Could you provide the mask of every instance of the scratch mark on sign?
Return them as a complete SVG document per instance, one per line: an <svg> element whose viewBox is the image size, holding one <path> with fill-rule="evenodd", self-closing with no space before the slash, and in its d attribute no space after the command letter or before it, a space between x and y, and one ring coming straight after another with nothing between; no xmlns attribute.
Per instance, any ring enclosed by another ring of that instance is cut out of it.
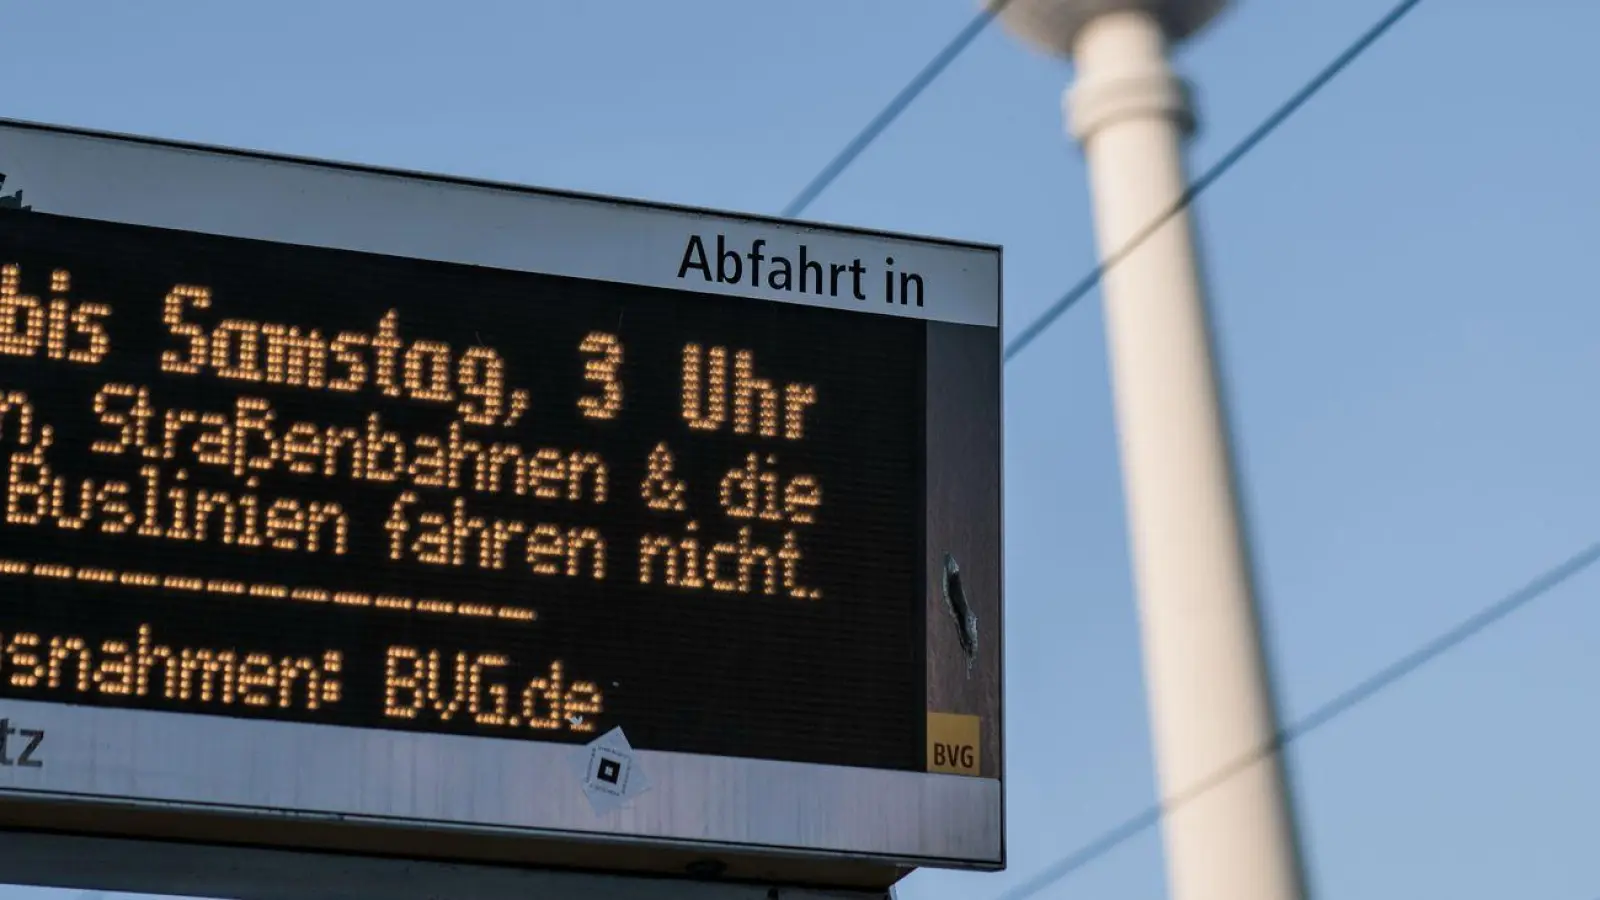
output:
<svg viewBox="0 0 1600 900"><path fill-rule="evenodd" d="M960 568L953 555L946 553L944 557L944 577L942 583L945 606L956 623L958 640L967 660L967 674L969 679L977 656L978 622L966 596L960 574Z"/></svg>

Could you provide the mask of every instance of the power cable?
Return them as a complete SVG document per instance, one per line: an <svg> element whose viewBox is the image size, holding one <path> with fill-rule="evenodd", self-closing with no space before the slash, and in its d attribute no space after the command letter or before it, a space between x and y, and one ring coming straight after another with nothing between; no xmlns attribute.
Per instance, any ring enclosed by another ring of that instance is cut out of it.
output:
<svg viewBox="0 0 1600 900"><path fill-rule="evenodd" d="M1252 765L1386 691L1397 683L1511 616L1600 561L1600 543L1596 543L1537 576L1518 589L1487 606L1318 707L1308 715L1278 733L1273 740L1170 799L1151 806L1106 831L1021 884L998 896L995 900L1024 900L1102 857L1159 822L1167 813L1188 803Z"/></svg>
<svg viewBox="0 0 1600 900"><path fill-rule="evenodd" d="M817 199L856 159L984 31L992 21L1012 0L996 0L979 13L918 72L904 88L881 109L868 123L783 209L782 216L789 218L797 217Z"/></svg>
<svg viewBox="0 0 1600 900"><path fill-rule="evenodd" d="M1140 231L1127 244L1103 260L1006 345L1004 359L1009 362L1099 284L1107 270L1122 261L1236 165L1419 4L1422 0L1402 0L1192 183L1170 208ZM1012 0L995 0L982 10L917 73L897 95L888 102L782 210L783 217L797 217L808 207L962 54Z"/></svg>
<svg viewBox="0 0 1600 900"><path fill-rule="evenodd" d="M1596 544L1505 598L1330 701L1299 722L1279 732L1272 741L1174 797L1150 807L1116 825L1020 885L1001 895L997 900L1023 900L1098 859L1159 822L1168 811L1189 802L1296 739L1355 707L1599 560L1600 544ZM1226 174L1420 4L1422 0L1401 0L1188 186L1172 206L1134 235L1126 244L1110 254L1006 345L1003 358L1008 363L1099 284L1108 270L1121 262Z"/></svg>
<svg viewBox="0 0 1600 900"><path fill-rule="evenodd" d="M1058 319L1097 286L1109 269L1123 261L1173 218L1184 210L1274 132L1395 25L1420 4L1421 0L1402 0L1342 52L1192 183L1169 208L1138 232L1123 246L1109 255L1007 344L1003 359L1008 362L1025 349Z"/></svg>
<svg viewBox="0 0 1600 900"><path fill-rule="evenodd" d="M1176 796L1148 808L1112 828L1027 881L1001 895L997 900L1024 900L1096 860L1158 823L1166 813L1191 801L1264 758L1358 706L1522 608L1600 560L1600 544L1595 544L1329 701L1302 720L1279 732L1270 742ZM1100 283L1107 271L1124 260L1239 163L1420 4L1422 0L1401 0L1202 174L1164 212L1115 252L1111 253L1006 345L1003 358L1008 363ZM977 15L859 132L783 210L784 217L796 217L810 206L976 38L1011 0L998 0Z"/></svg>

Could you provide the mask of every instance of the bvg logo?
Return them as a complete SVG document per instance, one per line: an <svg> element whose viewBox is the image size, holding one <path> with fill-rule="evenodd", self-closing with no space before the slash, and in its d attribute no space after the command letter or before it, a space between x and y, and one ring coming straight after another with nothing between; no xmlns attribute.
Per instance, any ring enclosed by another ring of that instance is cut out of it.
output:
<svg viewBox="0 0 1600 900"><path fill-rule="evenodd" d="M979 742L980 719L976 716L929 712L927 720L928 749L927 768L929 772L977 776L980 772Z"/></svg>
<svg viewBox="0 0 1600 900"><path fill-rule="evenodd" d="M935 771L954 769L964 771L976 770L976 747L969 745L934 742L934 758L932 766Z"/></svg>

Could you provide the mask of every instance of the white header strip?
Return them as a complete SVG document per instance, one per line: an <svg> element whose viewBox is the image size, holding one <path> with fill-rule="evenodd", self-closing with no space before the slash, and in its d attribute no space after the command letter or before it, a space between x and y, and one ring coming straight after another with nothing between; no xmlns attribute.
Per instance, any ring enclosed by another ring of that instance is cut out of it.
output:
<svg viewBox="0 0 1600 900"><path fill-rule="evenodd" d="M0 194L22 193L22 202L40 212L215 234L743 297L962 324L999 325L999 250L852 232L614 200L436 180L421 175L381 172L0 123L0 172L7 176Z"/></svg>

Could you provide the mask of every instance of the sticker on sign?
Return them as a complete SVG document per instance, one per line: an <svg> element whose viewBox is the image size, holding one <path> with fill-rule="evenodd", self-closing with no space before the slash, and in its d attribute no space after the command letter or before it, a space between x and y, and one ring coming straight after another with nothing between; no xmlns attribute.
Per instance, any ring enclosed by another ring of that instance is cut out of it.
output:
<svg viewBox="0 0 1600 900"><path fill-rule="evenodd" d="M584 793L596 814L604 815L625 807L633 798L649 789L651 785L622 729L618 726L584 746L573 758L575 770Z"/></svg>

